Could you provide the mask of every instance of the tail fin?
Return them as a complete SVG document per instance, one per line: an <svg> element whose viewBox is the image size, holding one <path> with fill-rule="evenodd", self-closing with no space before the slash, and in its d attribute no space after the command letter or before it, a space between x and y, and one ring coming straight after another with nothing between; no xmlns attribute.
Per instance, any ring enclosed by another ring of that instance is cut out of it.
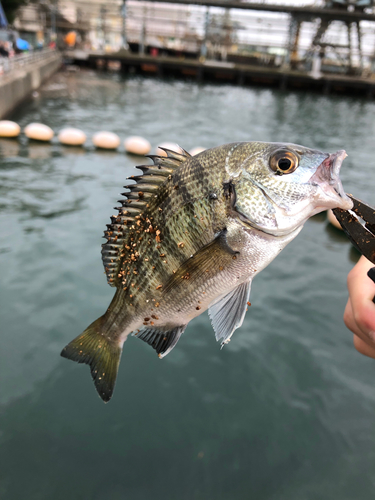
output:
<svg viewBox="0 0 375 500"><path fill-rule="evenodd" d="M122 349L120 346L108 338L105 331L102 326L104 317L102 316L95 321L79 336L68 344L61 352L61 356L79 363L84 363L90 365L91 373L97 392L104 402L108 402L112 396L116 380Z"/></svg>

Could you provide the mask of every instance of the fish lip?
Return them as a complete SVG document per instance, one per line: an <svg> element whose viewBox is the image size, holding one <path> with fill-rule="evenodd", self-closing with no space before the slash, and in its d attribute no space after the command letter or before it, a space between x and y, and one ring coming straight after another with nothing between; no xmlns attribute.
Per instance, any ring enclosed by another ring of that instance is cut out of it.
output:
<svg viewBox="0 0 375 500"><path fill-rule="evenodd" d="M347 156L345 150L341 150L335 153L330 154L328 158L324 160L317 170L321 170L321 174L325 179L336 191L337 187L339 190L338 195L345 195L339 178L339 174L343 161Z"/></svg>
<svg viewBox="0 0 375 500"><path fill-rule="evenodd" d="M339 176L340 171L343 161L347 156L346 150L340 150L335 153L328 154L327 158L320 164L315 173L311 178L310 182L320 186L326 195L335 202L334 206L328 208L340 208L344 210L351 209L353 205L352 200L346 195Z"/></svg>

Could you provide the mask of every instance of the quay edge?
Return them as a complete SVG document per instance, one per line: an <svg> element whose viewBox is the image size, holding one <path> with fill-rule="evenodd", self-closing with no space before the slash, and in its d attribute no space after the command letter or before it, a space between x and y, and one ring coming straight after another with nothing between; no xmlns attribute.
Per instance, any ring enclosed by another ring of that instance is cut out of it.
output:
<svg viewBox="0 0 375 500"><path fill-rule="evenodd" d="M316 77L310 72L304 72L285 68L271 67L233 62L209 61L202 62L197 59L190 58L168 57L135 54L127 51L113 53L76 51L64 51L65 61L69 64L104 69L108 68L112 61L116 61L120 66L123 73L134 73L157 77L168 76L192 79L198 82L207 81L227 82L231 84L280 88L284 90L309 90L324 94L334 93L352 95L361 95L373 100L375 96L375 81L374 77L351 76L343 74L324 73Z"/></svg>
<svg viewBox="0 0 375 500"><path fill-rule="evenodd" d="M62 66L62 57L60 52L56 51L51 51L44 54L38 54L37 61L30 57L30 60L25 60L23 65L14 67L8 72L0 76L0 120L8 117L15 109L19 105L30 96L33 91L40 87L42 83L53 75Z"/></svg>

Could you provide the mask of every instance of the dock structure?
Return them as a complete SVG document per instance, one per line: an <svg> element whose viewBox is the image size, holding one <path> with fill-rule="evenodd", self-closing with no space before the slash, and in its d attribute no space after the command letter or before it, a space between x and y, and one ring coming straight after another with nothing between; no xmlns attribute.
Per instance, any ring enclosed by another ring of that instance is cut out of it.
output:
<svg viewBox="0 0 375 500"><path fill-rule="evenodd" d="M259 2L231 0L163 0L164 3L183 5L197 5L207 7L218 7L226 9L234 9L283 13L304 16L308 18L320 18L353 22L362 20L375 21L375 14L366 12L364 9L354 9L334 8L311 5L292 5L286 1L285 4L278 3L274 4L267 2ZM151 3L161 3L157 0L147 0ZM351 2L346 2L347 6L355 4ZM373 6L370 0L366 6ZM340 2L332 2L337 5Z"/></svg>
<svg viewBox="0 0 375 500"><path fill-rule="evenodd" d="M152 56L145 54L133 54L129 52L122 52L110 54L106 53L85 53L81 51L65 52L65 57L67 61L103 69L108 68L112 70L116 66L112 63L117 63L123 72L133 74L138 73L146 75L153 75L159 77L169 76L193 79L199 82L208 81L225 82L243 85L272 86L283 90L290 89L307 89L319 91L325 94L333 93L356 93L372 99L375 95L375 79L337 74L322 75L317 78L310 73L296 70L230 62L192 59L177 57Z"/></svg>
<svg viewBox="0 0 375 500"><path fill-rule="evenodd" d="M304 66L305 71L313 68L316 74L320 72L323 60L330 56L334 57L337 71L353 74L362 74L364 69L364 57L361 23L367 23L367 32L371 31L371 48L367 47L367 59L374 57L373 37L375 18L375 14L372 8L375 0L326 0L322 6L308 5L272 4L272 0L261 2L250 2L222 0L166 0L163 4L189 7L194 6L206 9L202 45L200 52L205 57L207 52L205 46L210 40L210 30L212 39L224 49L224 53L228 53L233 45L245 37L238 36L238 30L250 31L256 31L257 28L245 21L244 14L234 20L234 11L259 16L256 20L260 27L266 23L266 29L270 37L269 41L251 41L258 48L263 52L275 53L279 48L279 54L283 52L282 66L290 69ZM212 36L212 9L220 9L225 12L222 16L221 36ZM309 47L303 47L301 31L306 28L306 24L311 27L311 39ZM284 41L276 40L275 31L279 31L282 24L284 28ZM267 16L279 16L280 24L267 23ZM144 6L143 17L147 11L147 4L160 6L160 2L151 1L141 2ZM342 35L338 35L338 23L345 30L344 41ZM146 20L143 18L141 38L146 30ZM330 32L332 27L336 29L336 38L334 41ZM276 46L271 45L276 42Z"/></svg>
<svg viewBox="0 0 375 500"><path fill-rule="evenodd" d="M354 92L373 97L375 81L375 0L325 0L319 5L294 5L290 2L278 3L274 0L253 1L225 0L165 0L161 2L150 0L77 0L74 4L60 0L57 7L70 18L68 25L64 17L56 12L57 41L66 62L76 64L131 73L183 77L198 80L226 81L244 85L267 85L283 88L308 88L323 92ZM74 46L67 46L67 29L76 31L78 43Z"/></svg>
<svg viewBox="0 0 375 500"><path fill-rule="evenodd" d="M273 4L271 0L262 3L222 0L165 0L161 3L154 1L123 0L122 23L118 28L122 38L122 49L109 51L106 42L109 32L104 32L105 20L101 18L102 46L94 50L78 50L64 51L67 61L99 68L120 69L125 72L184 77L199 81L208 80L226 81L244 85L268 85L284 89L289 88L313 89L327 94L331 92L359 93L372 98L375 93L375 48L374 44L375 18L372 0L327 0L323 6L307 5ZM336 31L332 37L332 26Z"/></svg>

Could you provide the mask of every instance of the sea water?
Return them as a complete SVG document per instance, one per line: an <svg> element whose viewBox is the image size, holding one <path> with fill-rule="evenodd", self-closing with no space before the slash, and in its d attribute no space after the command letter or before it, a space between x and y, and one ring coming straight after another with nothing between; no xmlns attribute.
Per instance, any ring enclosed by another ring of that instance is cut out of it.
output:
<svg viewBox="0 0 375 500"><path fill-rule="evenodd" d="M0 292L1 314L0 384L0 498L6 500L150 500L333 500L373 500L375 484L375 361L362 356L353 349L351 333L345 328L342 318L347 297L346 276L359 256L343 234L328 224L324 213L309 220L298 237L253 282L250 307L243 325L224 349L220 350L206 312L191 322L175 349L161 361L150 347L133 337L125 343L114 398L105 406L96 394L87 366L61 359L60 350L106 310L114 291L106 284L100 254L103 232L129 176L135 174L134 165L150 161L117 152L95 150L89 139L84 149L28 141L23 137L18 140L0 140ZM286 141L331 152L344 148L349 155L343 164L341 176L345 190L374 205L375 103L362 99L226 85L197 84L193 82L140 78L82 71L75 74L60 73L11 117L23 127L34 121L50 125L56 132L65 126L81 128L90 138L98 130L109 130L121 136L142 135L155 147L165 141L177 143L188 150L198 145L207 148L235 141Z"/></svg>

